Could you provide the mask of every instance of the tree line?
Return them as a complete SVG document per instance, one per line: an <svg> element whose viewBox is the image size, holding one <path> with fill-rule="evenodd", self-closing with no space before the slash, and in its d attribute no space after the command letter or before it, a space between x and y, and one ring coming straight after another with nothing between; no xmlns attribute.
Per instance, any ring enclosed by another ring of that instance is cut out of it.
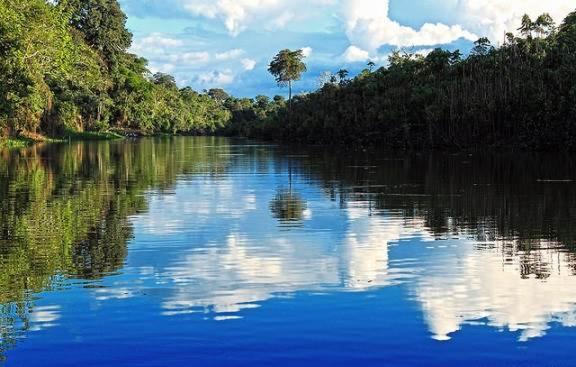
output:
<svg viewBox="0 0 576 367"><path fill-rule="evenodd" d="M426 55L402 51L393 52L389 58L389 66L374 70L374 62L369 62L366 69L350 80L347 69L322 75L322 87L315 92L296 96L293 102L278 109L270 102L268 107L258 104L243 113L257 117L248 122L234 117L228 129L236 134L276 139L293 142L365 145L380 145L403 148L478 148L487 146L526 149L576 149L576 12L572 12L558 28L547 13L534 20L524 15L518 34L508 33L502 46L494 47L487 38L478 39L467 58L459 51L449 51L438 48ZM298 80L305 69L302 65L302 55L286 50L278 55L271 65L270 71L281 85ZM286 58L279 70L278 59Z"/></svg>
<svg viewBox="0 0 576 367"><path fill-rule="evenodd" d="M173 76L161 73L152 74L148 69L146 60L128 51L132 43L132 36L126 27L126 17L116 0L0 0L0 135L17 135L26 132L38 132L58 136L74 132L106 130L113 127L151 132L186 133L206 133L215 131L229 121L231 114L207 94L200 94L189 88L179 89Z"/></svg>
<svg viewBox="0 0 576 367"><path fill-rule="evenodd" d="M516 34L507 33L502 47L494 47L487 38L479 39L467 57L459 51L436 49L426 55L400 50L391 53L387 67L377 68L371 60L359 75L350 79L348 70L322 74L318 91L292 97L292 85L306 70L303 51L281 50L270 63L269 70L278 84L289 88L289 98L261 96L253 98L234 98L220 88L198 93L189 87L179 88L173 75L149 72L146 60L129 52L133 37L126 27L126 17L116 0L0 0L0 136L39 132L55 136L65 136L73 132L108 130L112 128L150 133L219 134L281 140L291 142L365 145L381 145L400 148L464 148L489 146L528 149L575 149L576 143L576 12L570 13L558 28L547 13L534 20L525 15Z"/></svg>

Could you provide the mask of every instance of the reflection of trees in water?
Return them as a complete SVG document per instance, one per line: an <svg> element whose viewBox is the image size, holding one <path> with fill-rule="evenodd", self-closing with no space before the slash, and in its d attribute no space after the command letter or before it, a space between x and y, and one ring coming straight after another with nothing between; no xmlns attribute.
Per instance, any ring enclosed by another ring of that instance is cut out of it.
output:
<svg viewBox="0 0 576 367"><path fill-rule="evenodd" d="M129 216L146 210L145 191L150 190L169 190L174 187L178 175L202 173L217 179L233 165L236 170L258 173L283 172L288 166L299 178L322 186L328 197L346 208L352 202L370 207L372 214L391 213L409 219L421 220L438 238L465 237L478 241L478 251L498 250L503 262L519 260L520 277L548 278L554 272L553 264L544 253L562 252L576 275L576 183L549 180L576 179L576 165L569 158L540 155L469 156L465 155L417 155L402 157L309 150L307 155L290 156L257 146L241 148L251 159L237 158L226 140L188 138L134 142L52 145L3 154L0 164L0 304L4 304L0 314L0 348L8 348L19 331L29 326L30 293L52 288L57 276L63 275L85 279L96 279L119 270L126 258L126 245L132 235ZM306 201L294 189L279 190L270 204L270 211L282 224L298 225L306 218Z"/></svg>
<svg viewBox="0 0 576 367"><path fill-rule="evenodd" d="M30 313L34 310L32 294L55 287L63 276L85 279L97 279L119 270L125 261L128 241L133 236L129 216L146 210L145 190L166 190L173 186L179 174L205 173L216 177L226 170L228 159L222 157L229 147L224 144L217 151L212 148L220 140L215 139L175 139L149 140L133 143L115 143L107 142L67 145L38 146L19 151L3 152L0 164L0 354L14 343L18 334L30 327Z"/></svg>
<svg viewBox="0 0 576 367"><path fill-rule="evenodd" d="M270 204L270 209L274 217L278 219L283 225L300 225L304 219L304 216L306 208L306 204L301 195L297 194L291 190L280 189Z"/></svg>
<svg viewBox="0 0 576 367"><path fill-rule="evenodd" d="M0 304L0 362L5 361L5 352L14 347L21 332L15 328L18 324L23 323L21 329L26 329L29 325L26 313L28 306L26 303L12 303L8 304Z"/></svg>
<svg viewBox="0 0 576 367"><path fill-rule="evenodd" d="M296 172L320 183L330 197L344 207L350 202L364 202L376 212L391 212L409 218L423 218L427 226L437 238L463 237L472 239L486 246L498 242L502 247L503 263L517 256L523 259L522 276L534 275L544 278L550 270L545 260L539 259L538 251L547 248L576 253L576 163L569 156L537 154L466 155L434 154L415 154L403 156L391 154L337 153L320 149L309 149L307 157L292 160Z"/></svg>

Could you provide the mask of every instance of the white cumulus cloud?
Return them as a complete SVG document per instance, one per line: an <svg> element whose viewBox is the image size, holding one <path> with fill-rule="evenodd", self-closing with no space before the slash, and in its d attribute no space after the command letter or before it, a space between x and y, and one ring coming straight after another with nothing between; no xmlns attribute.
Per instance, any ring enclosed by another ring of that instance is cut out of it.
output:
<svg viewBox="0 0 576 367"><path fill-rule="evenodd" d="M152 53L160 53L167 49L183 46L184 42L180 40L164 35L161 33L155 32L135 41L132 47L132 50L137 53L143 52Z"/></svg>
<svg viewBox="0 0 576 367"><path fill-rule="evenodd" d="M519 27L521 18L525 13L534 18L543 13L548 13L554 18L556 22L560 23L568 13L576 9L576 2L569 0L506 0L460 0L454 10L454 21L460 21L462 25L471 31L483 36L488 36L493 42L497 42L503 39L505 32L515 32Z"/></svg>
<svg viewBox="0 0 576 367"><path fill-rule="evenodd" d="M249 71L254 69L256 65L256 61L248 58L246 58L241 60L241 64L242 64L244 70Z"/></svg>
<svg viewBox="0 0 576 367"><path fill-rule="evenodd" d="M270 29L278 29L283 28L290 22L297 18L301 19L305 18L312 13L311 8L322 8L329 5L335 5L338 0L295 0L291 1L273 0L183 0L184 9L191 14L212 19L217 19L223 22L228 31L235 36L247 29L249 25L255 25ZM302 9L308 9L304 13Z"/></svg>
<svg viewBox="0 0 576 367"><path fill-rule="evenodd" d="M461 38L476 40L477 36L458 25L449 26L441 23L426 23L419 30L403 25L389 18L389 1L385 0L376 2L372 0L345 0L343 9L346 21L346 33L350 41L354 45L366 50L373 51L384 45L390 45L402 47L417 46L428 46L449 43Z"/></svg>
<svg viewBox="0 0 576 367"><path fill-rule="evenodd" d="M245 51L241 49L233 49L231 50L219 53L218 52L215 56L216 60L230 60L235 59L241 56L245 53Z"/></svg>
<svg viewBox="0 0 576 367"><path fill-rule="evenodd" d="M151 62L149 66L150 71L153 73L161 72L164 73L170 73L174 71L176 67L176 65L169 63L161 63Z"/></svg>
<svg viewBox="0 0 576 367"><path fill-rule="evenodd" d="M185 53L170 55L169 57L170 61L174 63L183 64L190 64L207 63L210 59L210 54L207 52L183 52Z"/></svg>
<svg viewBox="0 0 576 367"><path fill-rule="evenodd" d="M362 49L356 46L351 46L344 52L343 57L346 62L361 62L366 61L370 59L370 55L368 51Z"/></svg>
<svg viewBox="0 0 576 367"><path fill-rule="evenodd" d="M309 57L312 55L313 49L310 47L305 47L301 49L303 53L304 57L308 58Z"/></svg>
<svg viewBox="0 0 576 367"><path fill-rule="evenodd" d="M200 74L198 77L198 81L202 84L208 86L222 86L230 84L234 81L234 74L229 69L224 71L216 71L205 73Z"/></svg>

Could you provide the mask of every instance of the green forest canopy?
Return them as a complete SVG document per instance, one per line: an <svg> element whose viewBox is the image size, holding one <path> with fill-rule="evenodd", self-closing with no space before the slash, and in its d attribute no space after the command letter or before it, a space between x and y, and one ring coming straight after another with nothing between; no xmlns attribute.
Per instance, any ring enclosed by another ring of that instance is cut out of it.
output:
<svg viewBox="0 0 576 367"><path fill-rule="evenodd" d="M558 28L547 13L534 20L525 15L516 34L509 33L505 44L498 48L493 47L487 38L479 39L467 58L457 51L437 49L425 56L401 51L394 52L389 59L389 66L376 69L372 61L360 75L350 79L346 69L325 76L323 86L315 92L295 97L290 114L284 97L233 98L219 88L201 94L189 88L179 89L173 76L161 73L152 74L148 69L146 60L128 52L133 37L126 28L126 17L116 0L0 0L0 135L17 135L28 131L63 137L71 132L117 129L132 129L150 133L223 134L319 143L352 143L358 145L378 144L393 147L459 148L481 146L507 146L530 149L574 149L576 145L576 13L571 13Z"/></svg>
<svg viewBox="0 0 576 367"><path fill-rule="evenodd" d="M50 2L43 0L0 0L0 129L4 135L27 131L61 135L68 131L104 130L112 126L152 131L179 132L211 132L227 123L230 114L208 95L199 94L189 88L178 89L173 77L160 73L152 75L147 68L147 60L127 52L133 37L126 28L126 17L116 0L61 0Z"/></svg>

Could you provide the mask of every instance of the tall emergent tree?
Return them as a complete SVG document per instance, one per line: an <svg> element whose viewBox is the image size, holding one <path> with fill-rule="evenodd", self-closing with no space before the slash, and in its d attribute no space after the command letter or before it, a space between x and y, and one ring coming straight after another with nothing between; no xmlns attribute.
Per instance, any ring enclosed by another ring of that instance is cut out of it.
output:
<svg viewBox="0 0 576 367"><path fill-rule="evenodd" d="M292 100L292 82L300 79L303 73L307 71L307 67L303 61L305 57L302 49L294 51L286 49L279 52L270 63L268 71L274 76L279 86L284 86L288 85L289 89L289 107L291 110Z"/></svg>
<svg viewBox="0 0 576 367"><path fill-rule="evenodd" d="M132 40L132 34L127 30L126 25L127 17L121 8L117 0L60 0L59 4L70 13L70 24L82 33L87 43L92 47L102 53L108 63L117 62L117 56L121 53L126 51L130 47Z"/></svg>
<svg viewBox="0 0 576 367"><path fill-rule="evenodd" d="M521 32L521 34L527 38L532 38L532 34L535 28L535 24L527 13L522 17L521 26L521 27L517 29Z"/></svg>

